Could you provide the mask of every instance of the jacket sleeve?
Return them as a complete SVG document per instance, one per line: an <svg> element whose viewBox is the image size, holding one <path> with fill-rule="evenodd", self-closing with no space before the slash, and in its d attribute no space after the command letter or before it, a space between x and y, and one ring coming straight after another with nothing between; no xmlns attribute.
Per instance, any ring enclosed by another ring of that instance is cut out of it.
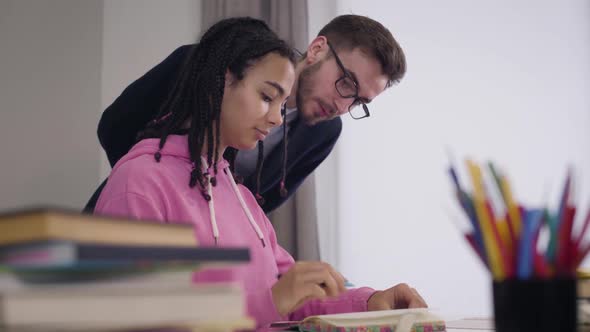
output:
<svg viewBox="0 0 590 332"><path fill-rule="evenodd" d="M301 184L327 157L333 149L340 135L342 128L342 121L338 118L329 123L319 124L312 131L317 135L310 135L306 138L309 144L304 149L303 153L298 153L298 151L290 152L289 156L296 156L293 158L289 158L287 165L287 173L285 181L285 186L288 192L286 197L280 196L280 182L282 163L278 162L273 163L273 169L265 165L261 180L263 189L261 193L265 201L262 207L267 214L277 208L293 195ZM323 142L313 147L313 145L318 135L328 137ZM249 187L255 193L255 181L251 181ZM274 183L271 187L265 188L264 182L269 183ZM287 148L296 148L292 146ZM248 181L244 184L248 185Z"/></svg>
<svg viewBox="0 0 590 332"><path fill-rule="evenodd" d="M102 114L98 127L98 135L100 143L105 150L112 167L136 142L137 134L145 128L146 124L156 116L160 106L168 95L185 58L193 45L186 45L178 48L164 60L126 88L122 93Z"/></svg>

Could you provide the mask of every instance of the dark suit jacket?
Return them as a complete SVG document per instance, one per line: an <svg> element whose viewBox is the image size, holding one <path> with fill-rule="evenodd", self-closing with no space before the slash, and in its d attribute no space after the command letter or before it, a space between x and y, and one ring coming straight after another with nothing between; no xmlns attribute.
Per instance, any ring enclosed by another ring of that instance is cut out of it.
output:
<svg viewBox="0 0 590 332"><path fill-rule="evenodd" d="M178 73L192 45L185 45L177 49L162 62L127 87L122 93L103 113L98 126L98 134L99 140L107 155L112 167L136 142L137 133L144 129L147 123L155 117L167 96ZM280 183L283 152L280 144L265 158L261 179L261 185L260 192L265 201L263 208L266 213L275 209L294 193L303 180L326 158L333 148L340 134L342 127L342 121L338 118L311 126L306 125L303 121L296 121L289 130L288 145L286 187L288 191L288 197L280 197ZM84 210L88 212L92 212L102 189L106 183L106 179L94 193ZM255 174L244 178L244 185L255 192ZM239 175L241 165L236 164L236 171Z"/></svg>

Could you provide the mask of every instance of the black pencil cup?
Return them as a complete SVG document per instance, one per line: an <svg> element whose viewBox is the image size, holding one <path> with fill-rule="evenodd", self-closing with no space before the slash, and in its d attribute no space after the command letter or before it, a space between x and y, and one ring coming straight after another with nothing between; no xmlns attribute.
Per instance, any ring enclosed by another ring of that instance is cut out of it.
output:
<svg viewBox="0 0 590 332"><path fill-rule="evenodd" d="M549 279L511 280L495 281L493 285L494 319L497 332L575 332L577 320L576 283L575 279Z"/></svg>

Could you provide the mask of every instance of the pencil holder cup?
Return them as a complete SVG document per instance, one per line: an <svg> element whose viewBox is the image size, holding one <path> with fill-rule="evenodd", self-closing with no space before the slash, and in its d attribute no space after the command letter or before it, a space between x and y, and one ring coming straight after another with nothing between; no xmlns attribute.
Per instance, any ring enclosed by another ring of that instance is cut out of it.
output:
<svg viewBox="0 0 590 332"><path fill-rule="evenodd" d="M493 281L493 298L496 332L575 332L577 322L576 279L536 279L526 280L509 279L501 281Z"/></svg>

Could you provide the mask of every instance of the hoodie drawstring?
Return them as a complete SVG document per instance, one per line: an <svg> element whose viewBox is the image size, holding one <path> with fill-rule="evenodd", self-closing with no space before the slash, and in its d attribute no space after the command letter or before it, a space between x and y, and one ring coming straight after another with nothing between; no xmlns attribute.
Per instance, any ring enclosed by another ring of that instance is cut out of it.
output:
<svg viewBox="0 0 590 332"><path fill-rule="evenodd" d="M211 176L207 171L206 175L207 187L207 191L210 198L208 201L208 205L210 214L210 221L212 228L215 246L216 245L218 244L219 232L216 220L216 218L214 206L214 200L212 192ZM204 164L207 165L205 160L203 160Z"/></svg>
<svg viewBox="0 0 590 332"><path fill-rule="evenodd" d="M240 204L250 223L260 240L264 248L265 246L264 235L255 221L251 213L242 196L230 170L229 167L225 167L224 171L225 171L229 178L233 189L240 203ZM206 175L207 181L207 190L210 197L208 203L210 215L210 220L213 232L214 239L216 246L218 242L219 234L216 219L214 205L213 193L212 192L211 176L207 171ZM206 170L209 168L208 164L205 158L201 156L202 162Z"/></svg>

